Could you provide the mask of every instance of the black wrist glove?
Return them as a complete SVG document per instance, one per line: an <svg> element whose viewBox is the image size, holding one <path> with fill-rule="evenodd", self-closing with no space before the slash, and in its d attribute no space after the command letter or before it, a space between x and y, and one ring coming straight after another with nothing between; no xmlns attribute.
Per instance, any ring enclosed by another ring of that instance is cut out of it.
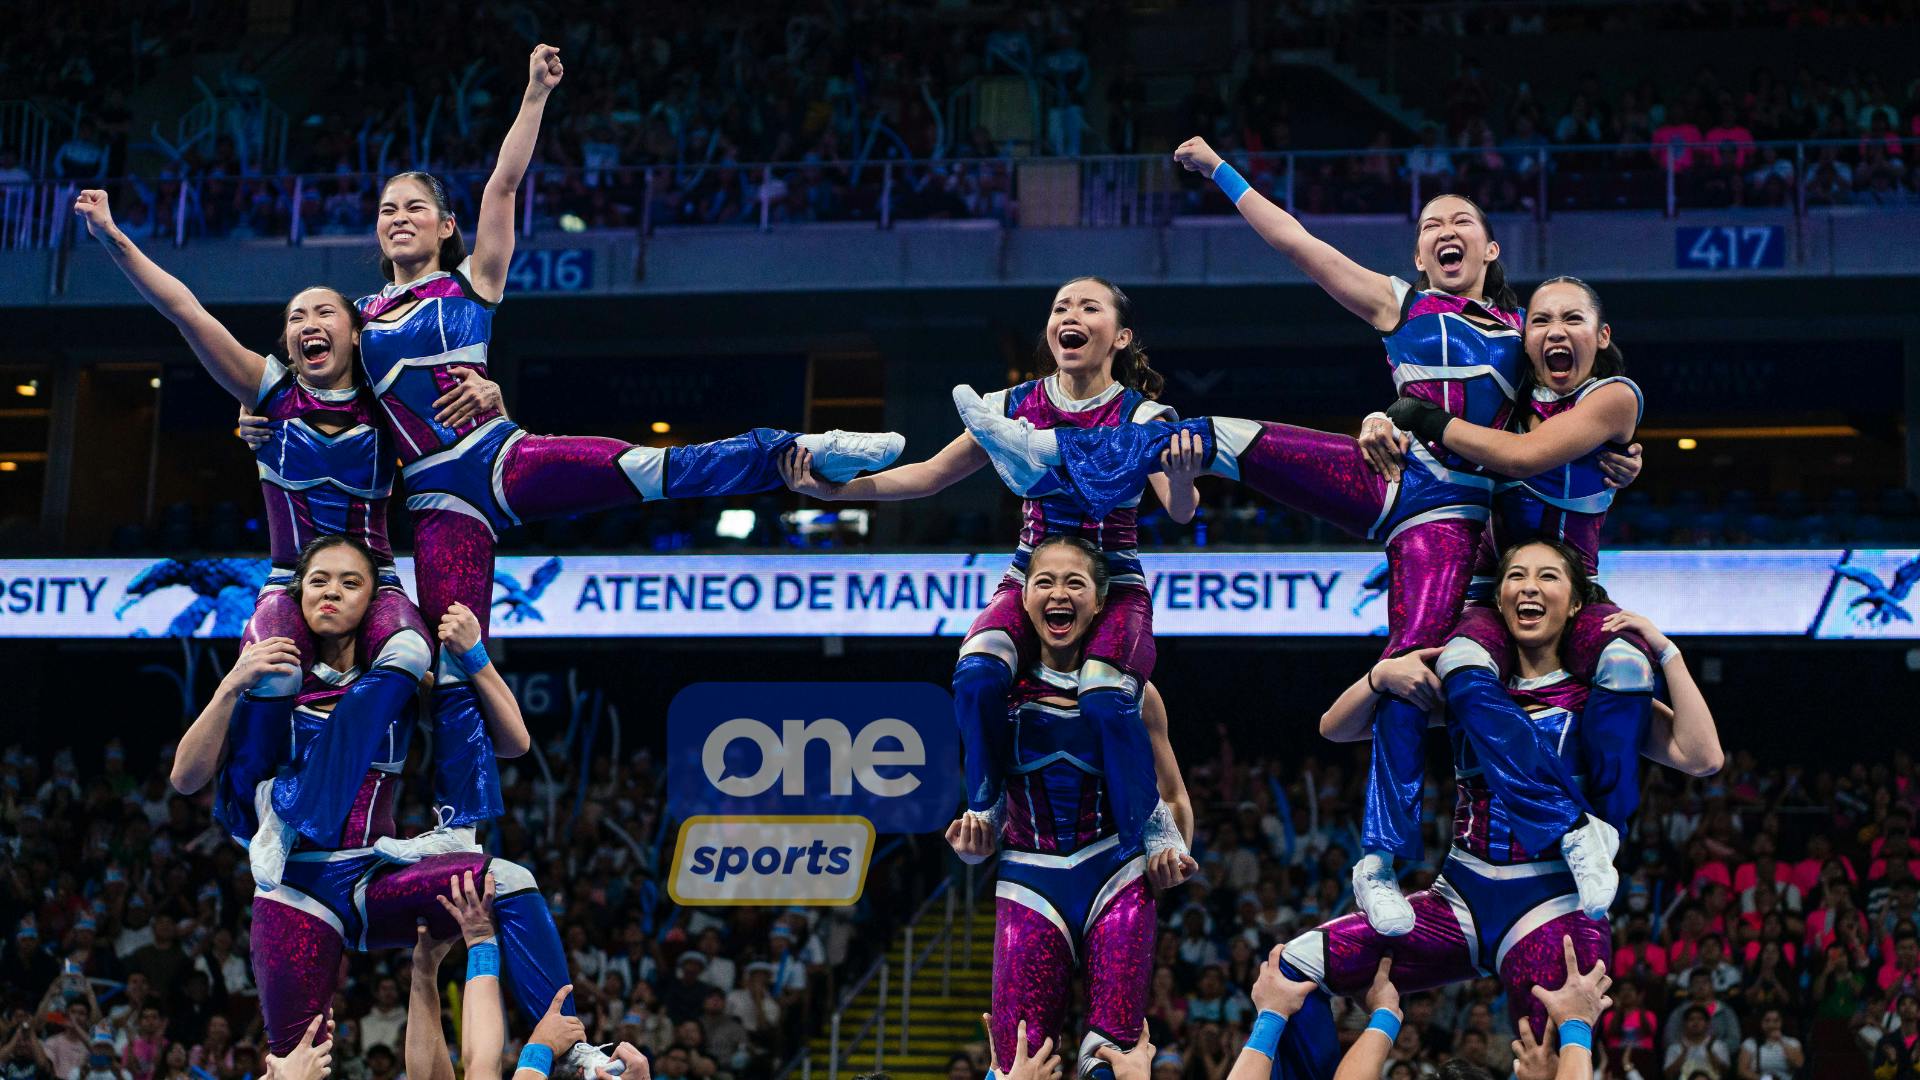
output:
<svg viewBox="0 0 1920 1080"><path fill-rule="evenodd" d="M1400 397L1386 411L1386 415L1397 427L1410 433L1424 442L1437 445L1442 443L1442 436L1447 425L1454 417L1445 410L1426 401L1410 397Z"/></svg>

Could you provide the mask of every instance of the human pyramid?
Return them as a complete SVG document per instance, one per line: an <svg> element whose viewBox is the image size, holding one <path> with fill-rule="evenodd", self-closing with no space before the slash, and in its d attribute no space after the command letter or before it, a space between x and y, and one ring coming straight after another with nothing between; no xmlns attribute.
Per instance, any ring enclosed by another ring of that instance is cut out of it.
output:
<svg viewBox="0 0 1920 1080"><path fill-rule="evenodd" d="M1389 639L1382 658L1333 703L1320 724L1327 739L1373 742L1361 855L1352 870L1357 910L1275 949L1252 992L1262 1011L1236 1069L1328 1080L1340 1064L1328 994L1365 996L1386 1049L1397 1027L1397 994L1494 974L1534 1048L1557 1038L1563 1071L1602 1006L1618 838L1637 807L1639 756L1702 775L1722 761L1712 716L1676 647L1647 618L1616 608L1593 579L1612 492L1636 478L1642 404L1595 289L1570 276L1546 280L1523 305L1507 282L1489 220L1469 198L1441 194L1419 211L1412 282L1359 266L1259 194L1199 138L1174 156L1218 185L1258 234L1383 337L1396 400L1352 437L1235 416L1182 419L1164 404L1126 293L1103 276L1072 278L1056 291L1035 359L1041 377L986 394L953 388L964 432L927 460L893 467L905 444L897 433L750 431L719 442L668 448L527 432L509 419L487 371L488 343L514 247L513 209L561 63L555 48L539 45L467 244L439 179L402 172L383 186L376 231L386 283L358 301L319 285L288 300L277 356L250 351L115 226L103 191L82 191L73 207L140 293L175 324L211 376L239 401L266 502L272 565L234 667L178 745L172 780L185 793L213 784L216 819L248 853L255 881L253 959L272 1059L289 1080L326 1067L321 1033L344 951L412 946L435 967L456 935L468 943L466 1063L496 1068L506 1030L498 983L503 975L533 1031L519 1071L608 1077L647 1070L638 1049L587 1044L568 997L566 952L531 872L483 852L478 828L504 812L497 762L531 744L517 702L486 650L497 535L518 523L651 501L790 489L822 500L893 501L930 497L988 465L1025 501L1013 563L963 644L952 682L965 759L966 807L946 835L964 860L1000 853L990 1043L1015 1076L1049 1068L1075 969L1086 971L1088 1028L1078 1046L1082 1072L1140 1074L1156 896L1190 876L1192 819L1153 674L1152 603L1136 540L1137 507L1146 488L1182 523L1194 516L1200 476L1224 477L1384 546L1389 566ZM1403 896L1395 867L1419 861L1423 746L1429 726L1445 726L1460 791L1451 847L1431 889ZM420 722L431 724L435 829L401 838L394 819L398 775ZM415 604L400 584L385 524L396 465L415 528ZM448 1049L421 1046L423 1076Z"/></svg>

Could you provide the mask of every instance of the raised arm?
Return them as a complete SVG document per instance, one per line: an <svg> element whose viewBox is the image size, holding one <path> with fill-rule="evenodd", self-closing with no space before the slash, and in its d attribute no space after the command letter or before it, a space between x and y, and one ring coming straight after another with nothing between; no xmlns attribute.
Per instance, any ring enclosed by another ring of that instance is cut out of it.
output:
<svg viewBox="0 0 1920 1080"><path fill-rule="evenodd" d="M1225 1080L1267 1080L1273 1073L1279 1039L1286 1023L1300 1008L1315 988L1315 983L1289 979L1279 967L1284 946L1276 944L1262 964L1250 991L1251 999L1258 1012L1251 1031Z"/></svg>
<svg viewBox="0 0 1920 1080"><path fill-rule="evenodd" d="M796 447L778 463L782 478L791 490L825 501L905 501L928 497L971 475L990 462L988 457L970 435L963 433L927 460L896 467L836 484L819 480L810 470L810 452Z"/></svg>
<svg viewBox="0 0 1920 1080"><path fill-rule="evenodd" d="M497 757L514 758L526 753L530 746L530 736L516 698L481 643L479 622L471 610L457 602L451 605L439 628L439 639L466 669Z"/></svg>
<svg viewBox="0 0 1920 1080"><path fill-rule="evenodd" d="M1388 409L1388 416L1400 427L1427 441L1435 441L1475 463L1510 477L1530 477L1576 460L1602 445L1630 440L1639 421L1640 399L1631 386L1618 382L1596 388L1569 410L1551 417L1524 434L1483 427L1449 415L1436 405L1415 398L1401 398Z"/></svg>
<svg viewBox="0 0 1920 1080"><path fill-rule="evenodd" d="M170 779L175 789L182 794L191 794L201 789L217 773L225 749L232 712L241 695L268 675L292 675L299 671L299 650L290 638L273 636L246 646L234 666L221 681L212 698L182 736L176 749Z"/></svg>
<svg viewBox="0 0 1920 1080"><path fill-rule="evenodd" d="M1351 1045L1337 1067L1334 1080L1377 1080L1383 1073L1389 1053L1393 1048L1403 1016L1398 992L1390 977L1392 960L1390 954L1379 961L1374 979L1363 1000L1369 1014L1369 1025ZM1371 1039L1372 1034L1379 1034L1383 1038Z"/></svg>
<svg viewBox="0 0 1920 1080"><path fill-rule="evenodd" d="M177 328L200 361L222 388L244 404L253 403L266 369L264 357L244 347L220 322L212 317L184 284L153 262L113 223L106 191L84 189L76 198L73 211L84 220L89 234L99 240L139 294Z"/></svg>
<svg viewBox="0 0 1920 1080"><path fill-rule="evenodd" d="M501 298L515 245L515 223L518 188L524 178L537 142L542 115L552 89L560 83L564 72L555 47L539 43L530 55L528 83L518 112L500 148L493 173L484 188L475 231L469 279L483 297Z"/></svg>
<svg viewBox="0 0 1920 1080"><path fill-rule="evenodd" d="M1532 994L1545 1005L1559 1042L1557 1080L1589 1080L1594 1074L1594 1040L1600 1017L1614 1002L1606 993L1612 984L1604 960L1597 960L1593 969L1581 971L1571 936L1562 936L1566 975L1561 986L1551 991L1538 984L1532 987ZM1549 1036L1542 1032L1539 1040L1543 1045ZM1531 1026L1524 1019L1519 1022L1524 1027Z"/></svg>
<svg viewBox="0 0 1920 1080"><path fill-rule="evenodd" d="M438 897L440 904L456 919L469 952L469 965L463 1000L462 1047L467 1080L498 1080L506 1027L499 977L501 959L491 914L494 900L494 878L488 873L478 888L471 871L451 879L451 897ZM574 987L570 984L559 989L529 1038L513 1080L543 1080L577 1043L585 1041L585 1029L579 1018L561 1012ZM534 1067L527 1059L543 1051L545 1068Z"/></svg>
<svg viewBox="0 0 1920 1080"><path fill-rule="evenodd" d="M499 1080L506 1023L500 988L500 950L491 916L495 879L488 873L478 887L470 871L451 877L449 895L435 898L454 917L469 953L468 968L461 1004L462 1055L468 1080ZM555 998L555 1008L571 989L570 985ZM413 1066L409 1043L409 1076Z"/></svg>
<svg viewBox="0 0 1920 1080"><path fill-rule="evenodd" d="M1711 710L1677 647L1645 616L1622 610L1607 617L1602 628L1609 633L1624 630L1638 632L1658 658L1672 704L1671 710L1657 701L1642 750L1644 757L1694 776L1704 777L1717 773L1724 764L1724 756Z"/></svg>
<svg viewBox="0 0 1920 1080"><path fill-rule="evenodd" d="M441 1016L441 998L438 980L440 966L454 939L436 940L430 937L424 921L417 929L417 938L412 954L409 1003L404 1046L405 1075L412 1080L454 1080L454 1073L443 1030Z"/></svg>
<svg viewBox="0 0 1920 1080"><path fill-rule="evenodd" d="M1336 301L1381 332L1392 330L1399 322L1400 302L1389 277L1360 265L1329 244L1313 236L1296 218L1240 181L1237 197L1228 189L1240 214L1268 244L1283 254ZM1190 170L1218 181L1222 167L1230 169L1202 138L1187 139L1175 152L1175 159Z"/></svg>

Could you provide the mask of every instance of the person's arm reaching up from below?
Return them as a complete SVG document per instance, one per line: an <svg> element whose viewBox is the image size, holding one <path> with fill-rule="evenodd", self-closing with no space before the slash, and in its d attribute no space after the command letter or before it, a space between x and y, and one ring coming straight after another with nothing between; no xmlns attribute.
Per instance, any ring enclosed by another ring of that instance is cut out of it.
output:
<svg viewBox="0 0 1920 1080"><path fill-rule="evenodd" d="M1388 1056L1397 1038L1403 1017L1399 994L1390 977L1391 955L1381 958L1374 979L1365 996L1364 1003L1370 1014L1369 1024L1344 1055L1336 1071L1334 1080L1375 1080L1382 1075Z"/></svg>
<svg viewBox="0 0 1920 1080"><path fill-rule="evenodd" d="M1579 962L1571 937L1563 938L1567 978L1561 987L1550 991L1536 984L1531 993L1545 1005L1559 1045L1559 1062L1555 1080L1590 1080L1593 1075L1593 1029L1598 1025L1600 1015L1614 1003L1606 994L1612 982L1606 971L1605 961L1600 959L1590 971L1578 971Z"/></svg>
<svg viewBox="0 0 1920 1080"><path fill-rule="evenodd" d="M1513 1067L1515 1080L1556 1080L1559 1068L1559 1057L1552 1048L1551 1036L1547 1039L1535 1040L1529 1017L1522 1016L1517 1021L1518 1038L1511 1043L1511 1050L1515 1058Z"/></svg>
<svg viewBox="0 0 1920 1080"><path fill-rule="evenodd" d="M309 1024L299 1044L282 1059L269 1054L264 1057L265 1074L276 1080L326 1080L331 1071L331 1052L333 1044L331 1025L324 1014L315 1016ZM316 1045L315 1040L323 1023L328 1023L329 1029L326 1039Z"/></svg>
<svg viewBox="0 0 1920 1080"><path fill-rule="evenodd" d="M451 898L441 896L440 903L456 918L469 951L468 975L463 1003L462 1044L468 1080L499 1080L499 1063L505 1040L506 1023L500 988L500 954L491 917L494 883L490 873L485 879L483 891L475 888L471 872L452 879ZM545 1080L556 1061L585 1039L584 1025L577 1017L567 1016L560 1010L574 989L571 984L560 988L530 1037L514 1074L515 1080Z"/></svg>
<svg viewBox="0 0 1920 1080"><path fill-rule="evenodd" d="M416 931L416 940L411 959L409 1004L404 1046L405 1071L410 1080L455 1080L441 1020L441 1000L438 976L440 965L455 939L435 940L430 937L426 923L423 919Z"/></svg>
<svg viewBox="0 0 1920 1080"><path fill-rule="evenodd" d="M1114 1080L1150 1080L1152 1064L1157 1049L1150 1039L1150 1024L1144 1021L1142 1028L1134 1047L1124 1052L1111 1044L1104 1043L1096 1048L1094 1056L1112 1067Z"/></svg>
<svg viewBox="0 0 1920 1080"><path fill-rule="evenodd" d="M1315 988L1315 983L1288 979L1279 967L1284 946L1276 945L1262 963L1251 990L1251 996L1258 1013L1245 1043L1227 1076L1227 1080L1267 1080L1271 1075L1279 1041L1287 1019L1294 1015Z"/></svg>
<svg viewBox="0 0 1920 1080"><path fill-rule="evenodd" d="M1015 1056L1011 1068L1003 1071L999 1062L991 1060L992 1050L989 1038L990 1073L992 1077L1002 1080L1061 1080L1062 1064L1060 1057L1054 1051L1054 1040L1050 1037L1044 1040L1034 1053L1029 1055L1025 1020L1020 1020L1016 1027ZM991 1014L982 1014L982 1027L991 1032Z"/></svg>

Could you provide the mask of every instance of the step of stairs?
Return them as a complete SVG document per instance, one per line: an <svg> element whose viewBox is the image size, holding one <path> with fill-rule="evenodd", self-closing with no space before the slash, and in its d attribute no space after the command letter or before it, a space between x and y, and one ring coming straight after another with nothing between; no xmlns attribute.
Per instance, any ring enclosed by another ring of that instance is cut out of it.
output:
<svg viewBox="0 0 1920 1080"><path fill-rule="evenodd" d="M934 948L912 978L907 1022L908 1053L899 1054L901 1033L902 973L908 954L904 931L895 935L884 954L888 977L881 1065L896 1080L945 1080L947 1061L954 1050L981 1038L980 1017L991 998L994 908L990 894L975 904L971 917L963 910L955 914L950 969L944 948ZM871 1019L880 1000L877 976L846 1007L842 1022L843 1037L841 1071L844 1080L873 1069L875 1027L850 1053L845 1042ZM806 1040L812 1059L812 1080L827 1080L832 1049L830 1027L824 1024ZM935 941L943 926L937 912L917 929L911 952L918 958ZM965 942L969 928L973 936L972 966L967 965ZM800 1080L797 1071L788 1080ZM943 971L947 976L943 993Z"/></svg>

